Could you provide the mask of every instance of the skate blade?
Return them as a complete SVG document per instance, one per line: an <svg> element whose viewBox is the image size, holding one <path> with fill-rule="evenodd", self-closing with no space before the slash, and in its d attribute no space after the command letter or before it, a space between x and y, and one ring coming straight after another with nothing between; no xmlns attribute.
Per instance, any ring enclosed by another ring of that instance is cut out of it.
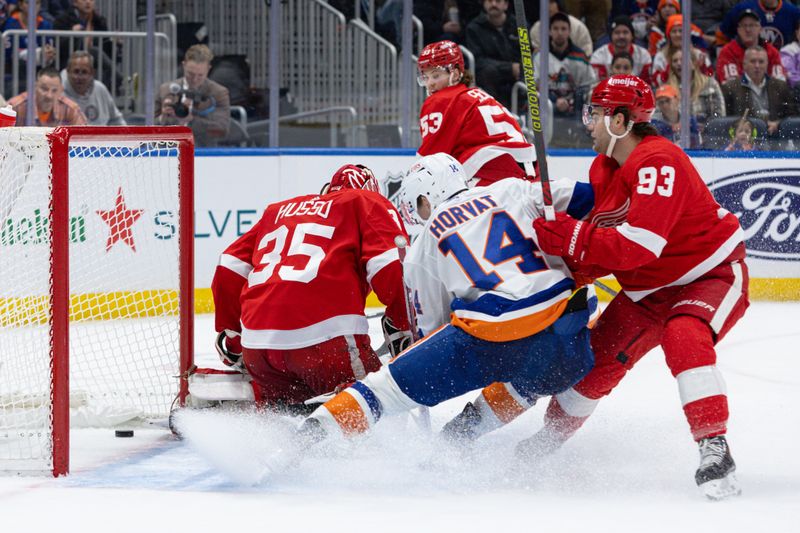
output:
<svg viewBox="0 0 800 533"><path fill-rule="evenodd" d="M699 485L700 490L710 501L718 501L740 495L742 491L734 472L732 472L723 478L716 480L712 480Z"/></svg>

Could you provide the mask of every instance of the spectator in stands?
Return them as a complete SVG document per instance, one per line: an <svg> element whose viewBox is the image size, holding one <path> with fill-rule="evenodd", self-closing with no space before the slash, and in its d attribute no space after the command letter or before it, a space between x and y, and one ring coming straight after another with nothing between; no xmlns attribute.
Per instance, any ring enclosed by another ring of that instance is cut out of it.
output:
<svg viewBox="0 0 800 533"><path fill-rule="evenodd" d="M610 18L613 19L621 15L627 16L631 18L634 29L634 38L636 43L646 47L649 34L659 2L659 0L619 0L613 2Z"/></svg>
<svg viewBox="0 0 800 533"><path fill-rule="evenodd" d="M425 44L442 40L448 40L458 43L463 42L463 29L458 2L454 0L414 0L413 5L413 14L422 22L423 30L423 40ZM385 22L392 19L396 41L400 42L402 17L402 0L387 0L378 11L377 19Z"/></svg>
<svg viewBox="0 0 800 533"><path fill-rule="evenodd" d="M721 88L716 79L703 72L699 67L699 60L695 57L692 62L691 69L691 87L690 92L691 112L701 127L708 120L726 115L725 102ZM673 54L666 82L680 93L683 50L676 50ZM698 50L693 50L694 55Z"/></svg>
<svg viewBox="0 0 800 533"><path fill-rule="evenodd" d="M739 0L692 0L692 23L696 24L703 32L703 37L708 47L711 47L717 43L717 33L720 25L725 15Z"/></svg>
<svg viewBox="0 0 800 533"><path fill-rule="evenodd" d="M585 20L593 41L597 41L605 32L609 15L612 5L612 0L564 0L565 11L579 19Z"/></svg>
<svg viewBox="0 0 800 533"><path fill-rule="evenodd" d="M633 71L633 60L631 56L628 52L618 52L613 57L610 69L610 75L627 74L631 74Z"/></svg>
<svg viewBox="0 0 800 533"><path fill-rule="evenodd" d="M682 28L683 19L682 15L672 15L669 20L666 27L668 38L664 45L656 54L653 59L652 74L652 81L655 86L659 86L665 83L669 72L669 67L675 52L682 49ZM692 56L703 74L707 76L714 76L714 69L709 56L704 49L705 44L700 30L697 26L691 25Z"/></svg>
<svg viewBox="0 0 800 533"><path fill-rule="evenodd" d="M570 28L569 38L573 44L582 50L588 58L594 50L592 38L586 25L577 18L571 15L567 15ZM536 49L540 49L540 22L538 21L530 28L530 37L532 45ZM562 5L562 0L549 0L549 16L552 18L557 12L565 13Z"/></svg>
<svg viewBox="0 0 800 533"><path fill-rule="evenodd" d="M658 4L653 23L648 36L648 51L652 57L666 44L669 33L667 29L667 22L670 17L681 12L680 4L679 0L660 0Z"/></svg>
<svg viewBox="0 0 800 533"><path fill-rule="evenodd" d="M595 69L599 80L603 80L609 76L609 69L614 55L620 52L627 52L633 59L633 74L649 82L652 59L646 49L633 43L633 28L631 19L626 16L618 16L612 21L609 31L611 42L595 50L591 57L590 62Z"/></svg>
<svg viewBox="0 0 800 533"><path fill-rule="evenodd" d="M728 11L720 25L718 38L721 43L736 37L737 33L737 26L743 12L752 11L760 22L760 36L778 49L793 40L794 26L800 15L800 8L786 1L780 0L747 0L737 4Z"/></svg>
<svg viewBox="0 0 800 533"><path fill-rule="evenodd" d="M756 45L760 46L767 52L769 73L770 77L786 80L786 74L781 62L779 51L771 44L760 37L761 27L759 16L753 9L739 10L736 38L724 46L719 53L717 61L717 79L722 85L729 80L739 78L742 74L742 64L746 49Z"/></svg>
<svg viewBox="0 0 800 533"><path fill-rule="evenodd" d="M656 90L656 104L657 108L653 115L651 122L656 128L660 135L677 143L680 141L680 94L672 85L663 85ZM690 148L700 148L701 142L699 127L695 117L691 115L690 120Z"/></svg>
<svg viewBox="0 0 800 533"><path fill-rule="evenodd" d="M103 83L95 79L94 58L87 51L74 51L70 58L66 70L61 75L65 95L77 103L90 125L115 126L126 125L124 118L116 106L110 93Z"/></svg>
<svg viewBox="0 0 800 533"><path fill-rule="evenodd" d="M583 102L596 77L587 55L570 40L570 18L564 12L557 12L551 15L549 26L550 30L548 74L550 78L549 85L549 97L553 104L555 116L577 118L582 111ZM539 56L538 51L534 58L534 65L538 64Z"/></svg>
<svg viewBox="0 0 800 533"><path fill-rule="evenodd" d="M228 134L230 126L230 100L228 90L223 86L209 79L208 75L213 57L211 50L206 45L193 45L186 51L182 65L184 76L173 81L162 84L159 89L156 102L156 122L163 125L187 125L193 130L196 146L213 146Z"/></svg>
<svg viewBox="0 0 800 533"><path fill-rule="evenodd" d="M782 119L796 114L796 106L790 89L786 81L767 75L768 61L767 51L761 46L753 45L745 52L743 65L744 75L740 78L731 79L722 85L722 90L728 115L743 115L747 109L751 115L766 120L769 135L775 135Z"/></svg>
<svg viewBox="0 0 800 533"><path fill-rule="evenodd" d="M747 111L745 114L736 124L731 141L725 149L725 151L752 151L756 149L756 132L753 123L747 119Z"/></svg>
<svg viewBox="0 0 800 533"><path fill-rule="evenodd" d="M63 95L63 88L58 71L51 67L45 67L38 72L35 88L34 105L35 119L33 124L37 126L86 125L87 121L78 104ZM25 125L27 113L27 101L29 97L28 92L24 92L12 98L8 102L17 113L17 125L21 126Z"/></svg>
<svg viewBox="0 0 800 533"><path fill-rule="evenodd" d="M67 63L70 53L75 50L84 50L89 52L94 56L95 64L99 66L101 72L102 82L113 90L121 84L121 76L117 74L116 79L112 79L112 65L116 60L114 47L111 39L104 39L100 49L98 39L87 38L79 39L67 39L61 38L59 49L59 64L63 66ZM70 9L62 12L55 21L54 27L59 30L107 32L109 28L106 19L95 10L95 0L72 0Z"/></svg>
<svg viewBox="0 0 800 533"><path fill-rule="evenodd" d="M465 38L466 46L475 55L477 85L483 88L505 106L509 107L513 85L520 79L520 53L515 19L508 12L508 0L483 0L484 11L466 27Z"/></svg>
<svg viewBox="0 0 800 533"><path fill-rule="evenodd" d="M28 15L29 7L28 0L20 0L17 7L5 21L2 27L2 31L28 29ZM56 57L56 51L54 47L52 38L37 37L35 51L35 61L37 65L44 66L53 65ZM27 35L20 35L19 40L19 57L22 63L28 60L29 54ZM53 29L53 25L41 16L37 14L36 29L45 30ZM10 42L6 42L6 67L10 69L13 49ZM39 14L40 1L36 0L36 9ZM25 69L24 65L19 68L24 77Z"/></svg>
<svg viewBox="0 0 800 533"><path fill-rule="evenodd" d="M782 63L787 73L787 80L791 86L796 88L800 87L800 18L798 18L795 27L795 40L783 47L780 51Z"/></svg>
<svg viewBox="0 0 800 533"><path fill-rule="evenodd" d="M71 1L69 0L41 0L40 4L41 8L38 14L50 23L53 24L58 15L65 10L69 9ZM18 3L14 0L13 4Z"/></svg>

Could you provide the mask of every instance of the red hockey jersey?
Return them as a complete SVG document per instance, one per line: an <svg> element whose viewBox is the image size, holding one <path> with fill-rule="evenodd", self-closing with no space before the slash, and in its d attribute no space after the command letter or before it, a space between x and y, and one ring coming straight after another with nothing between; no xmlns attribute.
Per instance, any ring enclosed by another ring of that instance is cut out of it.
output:
<svg viewBox="0 0 800 533"><path fill-rule="evenodd" d="M590 178L595 194L595 207L587 218L596 228L591 235L586 251L580 262L580 270L596 275L593 269L613 273L628 296L636 301L663 287L687 284L723 262L743 240L743 234L737 217L718 205L687 155L673 143L659 136L646 136L620 168L614 160L603 155L597 156L590 170Z"/></svg>
<svg viewBox="0 0 800 533"><path fill-rule="evenodd" d="M401 267L394 238L406 234L395 207L380 194L362 190L345 189L333 193L297 197L268 206L257 224L227 248L221 256L212 283L212 291L216 308L216 330L242 331L242 346L254 349L293 349L314 345L338 336L368 333L368 324L364 312L365 301L371 286L381 301L387 305L387 315L400 329L408 329Z"/></svg>
<svg viewBox="0 0 800 533"><path fill-rule="evenodd" d="M743 75L743 63L745 50L738 39L734 39L723 47L720 51L717 60L717 78L720 84ZM768 61L767 74L772 77L783 80L787 79L786 72L781 60L780 52L771 44L760 38L759 45L766 49Z"/></svg>
<svg viewBox="0 0 800 533"><path fill-rule="evenodd" d="M461 162L468 177L481 179L485 184L509 177L525 177L524 173L515 162L536 161L535 147L527 142L517 122L508 110L482 89L466 87L463 83L434 92L426 99L420 112L420 129L422 141L417 154L424 156L442 152L450 154Z"/></svg>

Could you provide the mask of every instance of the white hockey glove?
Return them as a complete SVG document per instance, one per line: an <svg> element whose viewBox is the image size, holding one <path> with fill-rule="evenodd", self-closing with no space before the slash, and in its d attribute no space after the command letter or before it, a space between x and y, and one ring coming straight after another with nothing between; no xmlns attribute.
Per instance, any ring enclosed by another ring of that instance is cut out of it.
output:
<svg viewBox="0 0 800 533"><path fill-rule="evenodd" d="M412 344L413 338L410 330L399 330L385 314L381 320L382 327L387 346L392 357L395 357Z"/></svg>
<svg viewBox="0 0 800 533"><path fill-rule="evenodd" d="M215 346L221 360L225 365L241 372L245 372L242 355L242 348L241 344L240 333L232 330L224 330L217 335Z"/></svg>

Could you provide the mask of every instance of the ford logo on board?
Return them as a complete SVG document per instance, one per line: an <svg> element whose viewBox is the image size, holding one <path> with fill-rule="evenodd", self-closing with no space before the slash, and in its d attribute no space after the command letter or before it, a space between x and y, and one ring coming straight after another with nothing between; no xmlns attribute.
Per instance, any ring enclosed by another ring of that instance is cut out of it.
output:
<svg viewBox="0 0 800 533"><path fill-rule="evenodd" d="M759 258L787 260L800 260L800 168L791 169L765 169L737 174L716 180L707 185L720 205L738 217L744 232L748 255Z"/></svg>

